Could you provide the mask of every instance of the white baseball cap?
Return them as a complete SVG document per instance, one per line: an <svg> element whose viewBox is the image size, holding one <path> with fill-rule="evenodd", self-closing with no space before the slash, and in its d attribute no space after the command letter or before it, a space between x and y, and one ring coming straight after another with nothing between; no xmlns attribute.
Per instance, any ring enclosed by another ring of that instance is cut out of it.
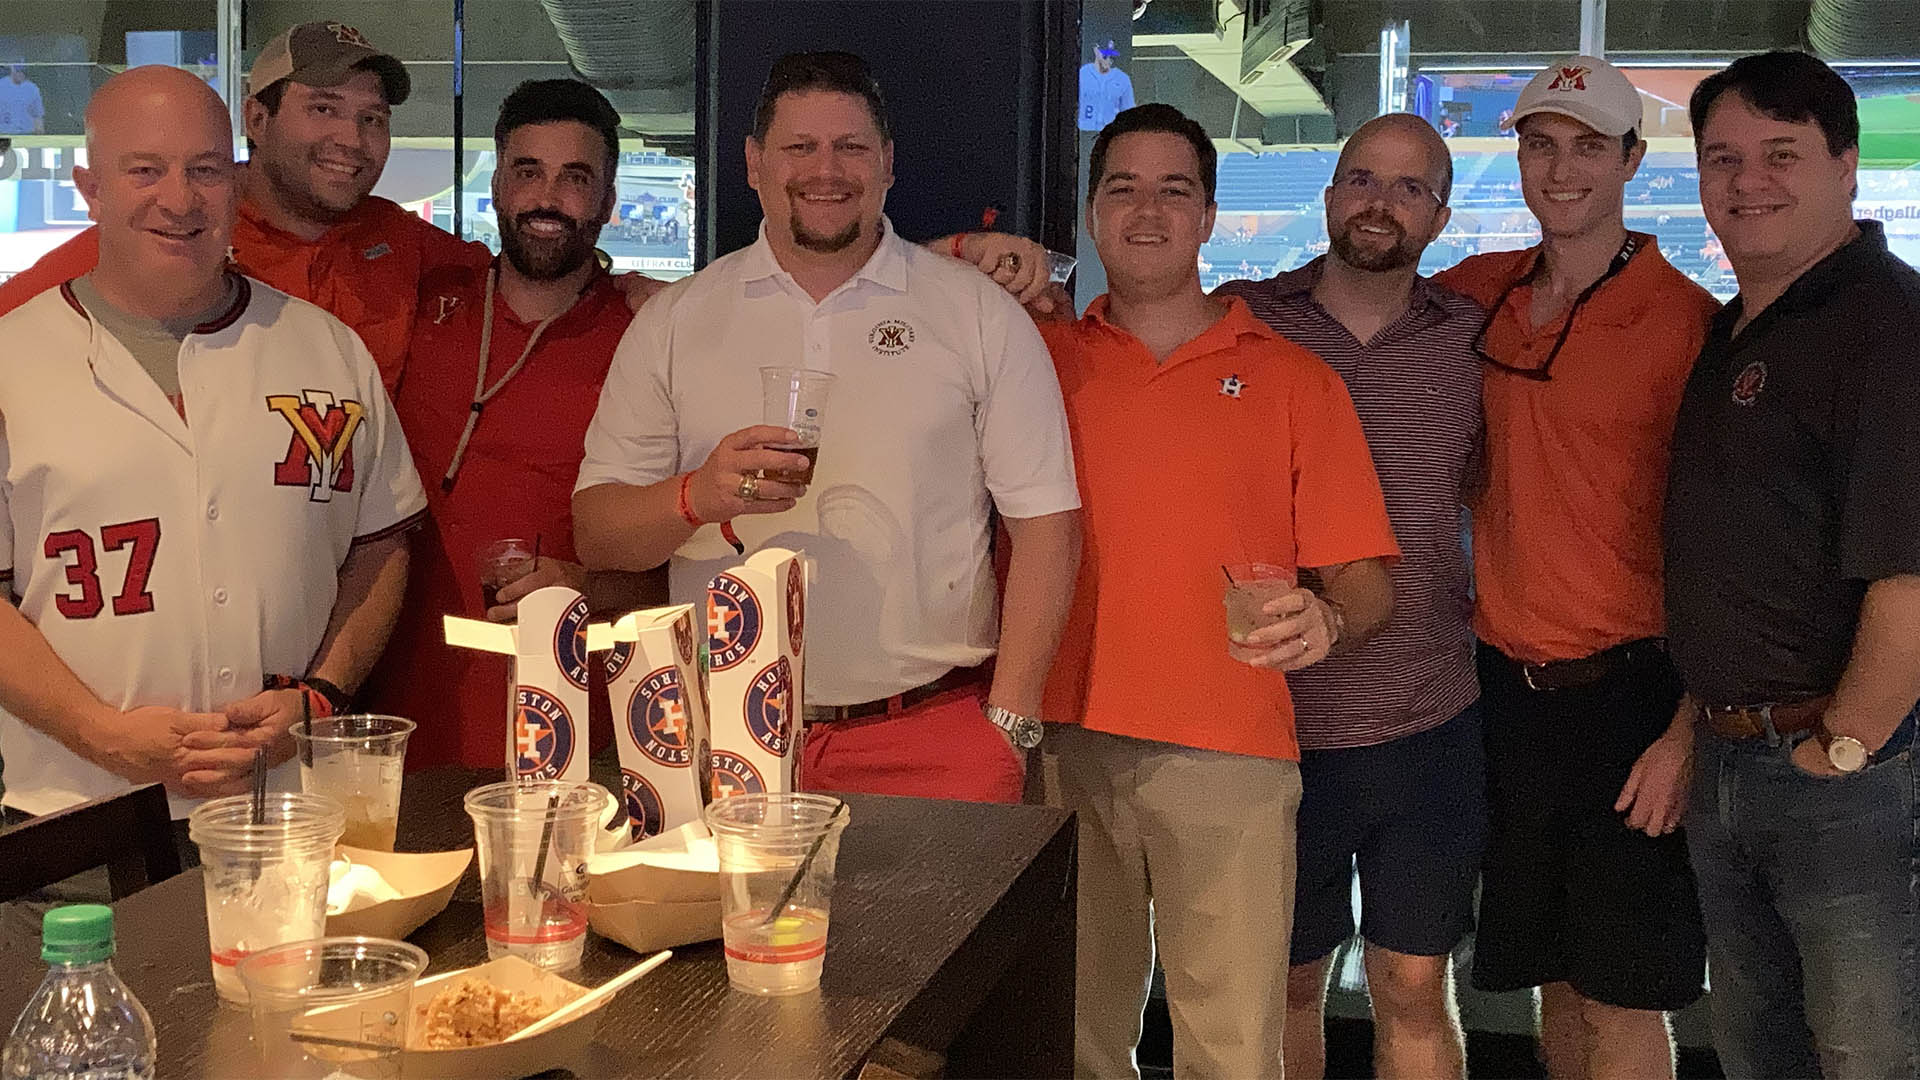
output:
<svg viewBox="0 0 1920 1080"><path fill-rule="evenodd" d="M1514 128L1523 118L1540 112L1568 116L1604 135L1619 137L1630 131L1638 133L1642 124L1642 103L1638 90L1619 69L1601 59L1588 56L1574 56L1548 64L1547 68L1534 77L1520 94L1512 116L1501 123L1502 130Z"/></svg>

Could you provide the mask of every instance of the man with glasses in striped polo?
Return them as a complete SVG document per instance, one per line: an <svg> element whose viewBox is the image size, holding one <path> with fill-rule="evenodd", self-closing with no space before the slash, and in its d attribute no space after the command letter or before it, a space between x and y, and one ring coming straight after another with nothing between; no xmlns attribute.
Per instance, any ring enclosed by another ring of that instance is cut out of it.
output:
<svg viewBox="0 0 1920 1080"><path fill-rule="evenodd" d="M1689 785L1692 727L1674 715L1682 691L1664 642L1661 516L1671 434L1683 386L1718 304L1664 260L1653 237L1624 227L1624 190L1644 157L1641 96L1623 73L1599 59L1578 56L1550 64L1521 93L1513 115L1523 195L1544 236L1535 248L1479 255L1440 275L1441 282L1487 306L1490 316L1476 343L1483 357L1487 474L1473 509L1476 612L1490 814L1473 982L1490 992L1540 987L1543 1052L1551 1076L1671 1077L1672 1049L1665 1016L1700 997L1705 942L1681 824Z"/></svg>

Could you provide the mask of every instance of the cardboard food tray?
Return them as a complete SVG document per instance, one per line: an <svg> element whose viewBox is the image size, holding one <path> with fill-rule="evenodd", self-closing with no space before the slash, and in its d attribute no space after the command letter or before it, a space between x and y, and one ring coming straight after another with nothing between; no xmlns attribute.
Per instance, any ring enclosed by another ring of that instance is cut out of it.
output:
<svg viewBox="0 0 1920 1080"><path fill-rule="evenodd" d="M605 1010L605 1003L550 1029L528 1038L475 1047L435 1050L415 1046L415 1040L424 1037L424 1016L427 1005L449 980L470 975L484 978L501 988L536 994L557 1008L589 990L516 956L505 956L478 966L431 976L418 981L412 995L408 1045L402 1056L401 1073L410 1080L510 1080L569 1065L591 1044Z"/></svg>
<svg viewBox="0 0 1920 1080"><path fill-rule="evenodd" d="M645 953L717 939L722 936L721 905L717 900L661 903L642 900L606 904L589 903L589 925L596 932L637 952Z"/></svg>
<svg viewBox="0 0 1920 1080"><path fill-rule="evenodd" d="M326 933L331 936L358 935L399 940L406 937L445 909L474 856L473 849L432 853L397 853L342 846L337 849L339 854L351 862L373 868L403 896L327 917Z"/></svg>

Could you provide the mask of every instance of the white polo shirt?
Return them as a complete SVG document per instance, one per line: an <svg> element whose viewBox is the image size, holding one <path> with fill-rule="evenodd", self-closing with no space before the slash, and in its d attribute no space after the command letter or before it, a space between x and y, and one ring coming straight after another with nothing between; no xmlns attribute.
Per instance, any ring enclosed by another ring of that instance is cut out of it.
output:
<svg viewBox="0 0 1920 1080"><path fill-rule="evenodd" d="M884 238L863 269L818 304L777 264L763 230L757 242L670 286L641 308L618 348L590 429L577 490L611 482L646 486L700 466L724 436L762 422L761 366L801 366L834 373L814 482L796 508L780 515L745 515L732 523L748 552L772 545L803 550L816 561L807 622L807 696L810 704L843 705L890 696L991 657L998 637L998 603L988 549L991 508L1016 519L1076 510L1079 501L1060 392L1048 352L1026 313L998 285L972 267L901 240L883 218ZM670 561L671 592L676 601L702 598L711 576L740 560L714 524L698 529Z"/></svg>
<svg viewBox="0 0 1920 1080"><path fill-rule="evenodd" d="M260 692L266 674L304 675L314 660L335 601L338 570L354 545L409 529L426 513L424 495L374 362L353 331L317 307L243 278L232 311L188 336L179 350L182 416L133 356L89 317L65 287L46 291L0 320L0 438L0 582L9 582L17 605L86 686L111 707L162 706L209 712ZM76 756L55 740L0 710L5 805L38 814L127 790L131 783ZM173 815L183 816L194 803L174 798Z"/></svg>

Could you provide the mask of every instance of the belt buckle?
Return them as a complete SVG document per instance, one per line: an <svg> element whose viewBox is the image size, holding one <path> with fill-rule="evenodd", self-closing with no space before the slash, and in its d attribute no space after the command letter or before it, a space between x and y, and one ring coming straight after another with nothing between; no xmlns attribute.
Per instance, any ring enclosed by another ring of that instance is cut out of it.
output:
<svg viewBox="0 0 1920 1080"><path fill-rule="evenodd" d="M1544 692L1549 688L1537 685L1533 677L1537 666L1544 671L1544 665L1522 664L1523 680L1529 689L1538 692Z"/></svg>

